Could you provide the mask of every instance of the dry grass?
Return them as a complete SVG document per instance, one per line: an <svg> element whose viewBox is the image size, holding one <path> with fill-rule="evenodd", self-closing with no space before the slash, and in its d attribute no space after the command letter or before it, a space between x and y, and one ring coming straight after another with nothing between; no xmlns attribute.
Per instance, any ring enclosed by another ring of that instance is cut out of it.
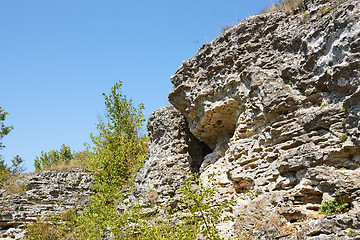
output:
<svg viewBox="0 0 360 240"><path fill-rule="evenodd" d="M65 170L69 170L77 168L84 169L88 169L89 167L91 155L91 153L87 151L81 151L83 152L78 152L74 154L72 159L69 162L65 161L61 161L55 165L47 167L42 168L41 171L52 171Z"/></svg>
<svg viewBox="0 0 360 240"><path fill-rule="evenodd" d="M291 13L296 9L301 6L304 5L304 0L281 0L283 1L279 1L279 3L271 5L265 12L269 12L278 11L278 10L283 11L287 13Z"/></svg>
<svg viewBox="0 0 360 240"><path fill-rule="evenodd" d="M291 13L300 8L302 12L303 11L305 10L305 7L307 0L279 0L278 3L275 3L265 10L262 11L262 13L269 12L278 11L282 11L287 13ZM328 12L335 8L337 4L347 1L345 0L328 0L328 2L332 4L331 5L326 7L321 10L318 14L320 17L324 15Z"/></svg>
<svg viewBox="0 0 360 240"><path fill-rule="evenodd" d="M7 180L4 183L2 187L2 188L6 190L7 194L21 194L25 193L26 189L26 186L28 179L26 174L19 174L12 176Z"/></svg>
<svg viewBox="0 0 360 240"><path fill-rule="evenodd" d="M43 168L41 171L52 171L65 170L69 170L77 168L86 169L86 164L85 162L80 160L74 159L67 163L68 162L61 162L53 166Z"/></svg>

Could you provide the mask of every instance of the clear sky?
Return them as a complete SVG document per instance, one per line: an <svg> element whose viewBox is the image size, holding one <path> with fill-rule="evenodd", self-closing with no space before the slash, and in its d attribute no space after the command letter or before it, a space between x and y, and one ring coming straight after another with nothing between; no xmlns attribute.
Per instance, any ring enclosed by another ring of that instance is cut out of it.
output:
<svg viewBox="0 0 360 240"><path fill-rule="evenodd" d="M144 103L146 119L155 109L169 104L167 99L168 93L172 88L170 77L175 73L181 62L195 55L201 44L208 42L221 33L222 26L229 24L236 24L239 20L257 13L271 4L272 0L149 0L136 0L130 1L112 0L0 0L0 104L9 114L5 123L14 126L13 132L1 139L6 148L0 151L8 165L15 154L24 158L27 171L34 171L33 160L43 151L59 149L62 143L70 146L72 150L81 151L85 142L90 142L89 133L96 133L97 116L104 113L104 100L102 93L108 93L114 82L123 80L123 93L137 104Z"/></svg>

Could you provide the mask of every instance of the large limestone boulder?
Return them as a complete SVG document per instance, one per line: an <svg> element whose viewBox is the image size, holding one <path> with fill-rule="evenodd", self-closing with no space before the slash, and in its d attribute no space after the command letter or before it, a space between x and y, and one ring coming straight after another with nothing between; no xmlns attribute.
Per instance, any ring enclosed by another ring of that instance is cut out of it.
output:
<svg viewBox="0 0 360 240"><path fill-rule="evenodd" d="M360 0L339 1L319 0L306 0L291 12L278 11L262 14L247 18L209 43L202 46L196 55L183 63L171 80L174 85L168 100L178 109L188 122L190 131L194 136L207 144L214 151L206 156L200 169L203 183L217 186L222 198L233 196L238 200L238 206L233 209L234 220L227 236L235 238L234 231L244 233L252 239L337 239L345 236L349 228L359 230L360 194L360 38ZM326 217L318 213L321 203L335 199L340 203L349 203L350 209L349 213Z"/></svg>

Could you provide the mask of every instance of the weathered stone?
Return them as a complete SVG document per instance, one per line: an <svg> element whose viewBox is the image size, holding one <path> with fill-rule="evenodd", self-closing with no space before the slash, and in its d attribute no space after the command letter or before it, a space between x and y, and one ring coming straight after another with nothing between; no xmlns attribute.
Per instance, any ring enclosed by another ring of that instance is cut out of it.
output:
<svg viewBox="0 0 360 240"><path fill-rule="evenodd" d="M199 172L201 181L205 186L217 188L218 192L214 197L222 199L234 199L237 205L226 210L223 217L234 217L218 226L222 236L232 239L244 236L249 239L359 239L360 219L360 27L360 0L306 0L289 12L277 10L247 18L209 43L203 45L195 56L184 62L171 79L174 86L168 97L172 105L156 110L149 118L148 127L150 139L148 156L134 180L134 190L130 192L127 201L143 199L143 207L150 207L153 202L171 205L180 198L179 189L192 172ZM77 172L45 173L29 175L26 194L10 196L0 192L4 208L9 207L0 212L0 227L9 234L21 234L17 229L23 223L48 214L66 210L73 206L81 207L80 198L85 202L91 180L82 183L83 179L91 179ZM336 199L340 204L348 203L349 209L348 213L337 213L327 216L317 211L322 203ZM143 213L152 215L158 209L148 208ZM77 177L73 185L68 186L74 173Z"/></svg>
<svg viewBox="0 0 360 240"><path fill-rule="evenodd" d="M92 174L81 169L75 169L64 171L45 171L37 173L33 173L23 174L15 184L19 185L23 184L25 187L24 192L12 194L3 189L0 193L0 239L22 239L25 233L20 229L26 224L32 222L39 218L43 219L52 214L58 214L74 208L80 211L83 209L88 201L88 197L91 193L91 188L93 180Z"/></svg>
<svg viewBox="0 0 360 240"><path fill-rule="evenodd" d="M178 110L171 106L167 106L159 109L153 112L148 121L148 128L150 140L148 156L144 164L137 174L134 181L135 185L134 197L148 197L153 201L161 203L165 202L171 198L176 198L177 191L190 176L193 171L198 171L205 155L209 153L210 149L203 143L194 137L190 132L187 126L187 122Z"/></svg>
<svg viewBox="0 0 360 240"><path fill-rule="evenodd" d="M360 211L359 193L360 185L360 53L360 2L356 0L333 1L325 0L307 0L291 13L278 11L262 14L247 18L209 43L203 45L195 56L184 62L171 79L174 87L169 96L169 100L185 117L194 136L206 143L214 152L208 155L200 168L202 181L205 185L212 186L211 182L216 183L221 196L231 195L245 199L250 192L254 200L247 202L240 201L233 214L254 222L253 225L240 220L235 223L239 231L248 234L251 239L332 239L345 236L346 229L356 227L360 220L351 216L353 224L340 224L337 220L326 227L327 222L316 212L322 202L334 199L341 203L350 203L350 216ZM317 221L318 227L309 228L312 233L304 231L306 225ZM227 147L221 155L218 150L225 142ZM267 217L272 215L275 221Z"/></svg>

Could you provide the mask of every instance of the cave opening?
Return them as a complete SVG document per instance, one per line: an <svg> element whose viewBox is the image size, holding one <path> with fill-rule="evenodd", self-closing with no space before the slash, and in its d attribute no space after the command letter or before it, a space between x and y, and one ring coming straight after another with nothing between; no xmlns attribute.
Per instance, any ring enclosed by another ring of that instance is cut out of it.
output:
<svg viewBox="0 0 360 240"><path fill-rule="evenodd" d="M190 170L194 173L199 172L200 167L203 161L205 156L212 152L211 148L205 143L202 141L198 139L191 133L189 129L188 129L187 133L188 137L188 152L190 156L189 162L189 166Z"/></svg>

